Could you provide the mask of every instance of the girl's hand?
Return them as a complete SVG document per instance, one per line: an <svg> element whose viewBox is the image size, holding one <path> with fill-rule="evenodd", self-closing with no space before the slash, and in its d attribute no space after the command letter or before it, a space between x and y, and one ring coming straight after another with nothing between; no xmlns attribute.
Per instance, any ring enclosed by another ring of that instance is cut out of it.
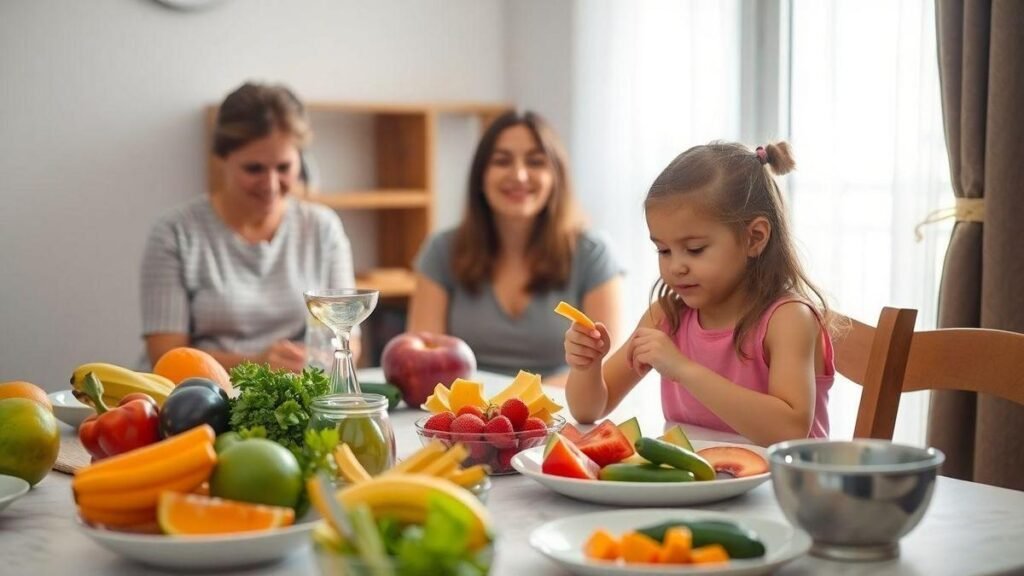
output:
<svg viewBox="0 0 1024 576"><path fill-rule="evenodd" d="M574 321L566 332L564 345L566 362L571 368L583 370L591 368L595 365L600 366L601 360L610 351L610 337L607 329L603 323L595 322L596 329L590 330L575 322Z"/></svg>
<svg viewBox="0 0 1024 576"><path fill-rule="evenodd" d="M261 364L266 363L275 369L286 369L293 372L301 372L305 366L306 358L305 346L286 340L280 340L270 345L258 358L257 362Z"/></svg>
<svg viewBox="0 0 1024 576"><path fill-rule="evenodd" d="M679 381L675 374L679 366L688 360L681 354L676 345L665 333L660 330L652 328L638 328L634 333L627 346L627 360L630 367L642 377L646 375L652 368L668 379Z"/></svg>

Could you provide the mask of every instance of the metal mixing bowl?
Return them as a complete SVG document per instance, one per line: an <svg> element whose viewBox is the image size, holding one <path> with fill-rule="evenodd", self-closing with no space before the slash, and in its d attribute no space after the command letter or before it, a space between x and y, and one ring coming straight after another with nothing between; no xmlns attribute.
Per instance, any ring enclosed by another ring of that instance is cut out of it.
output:
<svg viewBox="0 0 1024 576"><path fill-rule="evenodd" d="M781 507L790 522L808 532L814 542L810 553L827 558L853 561L891 559L899 555L898 540L918 524L930 503L938 469L946 457L942 452L933 448L920 448L879 440L856 439L851 441L833 441L821 439L809 439L778 443L768 449L774 491Z"/></svg>

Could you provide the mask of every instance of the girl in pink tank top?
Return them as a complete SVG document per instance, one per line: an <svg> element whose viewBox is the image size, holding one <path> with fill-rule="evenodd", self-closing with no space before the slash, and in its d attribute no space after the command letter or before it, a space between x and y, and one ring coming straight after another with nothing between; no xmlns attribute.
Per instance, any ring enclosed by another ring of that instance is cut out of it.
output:
<svg viewBox="0 0 1024 576"><path fill-rule="evenodd" d="M658 251L660 277L652 292L658 296L626 344L604 361L610 347L607 331L599 321L593 330L574 323L565 338L566 359L571 368L566 390L570 411L579 422L588 423L607 415L651 368L661 374L661 398L665 419L736 433L762 445L795 438L828 436L827 397L835 375L830 331L831 313L823 297L806 276L794 251L781 195L773 176L787 173L795 166L785 141L751 150L740 144L717 142L691 148L672 161L653 183L644 205L651 238Z"/></svg>

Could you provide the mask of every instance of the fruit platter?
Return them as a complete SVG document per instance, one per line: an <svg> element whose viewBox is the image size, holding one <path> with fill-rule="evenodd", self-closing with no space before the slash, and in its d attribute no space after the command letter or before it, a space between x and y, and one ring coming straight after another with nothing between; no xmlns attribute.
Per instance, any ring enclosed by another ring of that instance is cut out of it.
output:
<svg viewBox="0 0 1024 576"><path fill-rule="evenodd" d="M559 433L552 434L544 445L528 449L514 456L511 463L516 470L558 493L581 500L610 505L633 506L687 506L723 500L743 494L768 480L770 475L763 447L717 442L691 442L678 424L658 438L642 436L636 417L617 424L606 420L584 434L568 423Z"/></svg>

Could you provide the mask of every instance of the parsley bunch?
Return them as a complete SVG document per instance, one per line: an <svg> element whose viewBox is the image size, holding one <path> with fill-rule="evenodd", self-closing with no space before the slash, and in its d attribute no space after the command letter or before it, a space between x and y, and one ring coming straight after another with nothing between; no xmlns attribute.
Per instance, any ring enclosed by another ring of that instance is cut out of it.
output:
<svg viewBox="0 0 1024 576"><path fill-rule="evenodd" d="M240 432L259 427L263 428L265 437L286 447L298 456L303 452L305 445L305 432L311 416L311 403L316 398L327 394L330 387L329 379L319 369L305 369L300 375L284 370L273 370L267 365L243 362L231 370L231 381L241 394L231 402L230 426L232 430Z"/></svg>

